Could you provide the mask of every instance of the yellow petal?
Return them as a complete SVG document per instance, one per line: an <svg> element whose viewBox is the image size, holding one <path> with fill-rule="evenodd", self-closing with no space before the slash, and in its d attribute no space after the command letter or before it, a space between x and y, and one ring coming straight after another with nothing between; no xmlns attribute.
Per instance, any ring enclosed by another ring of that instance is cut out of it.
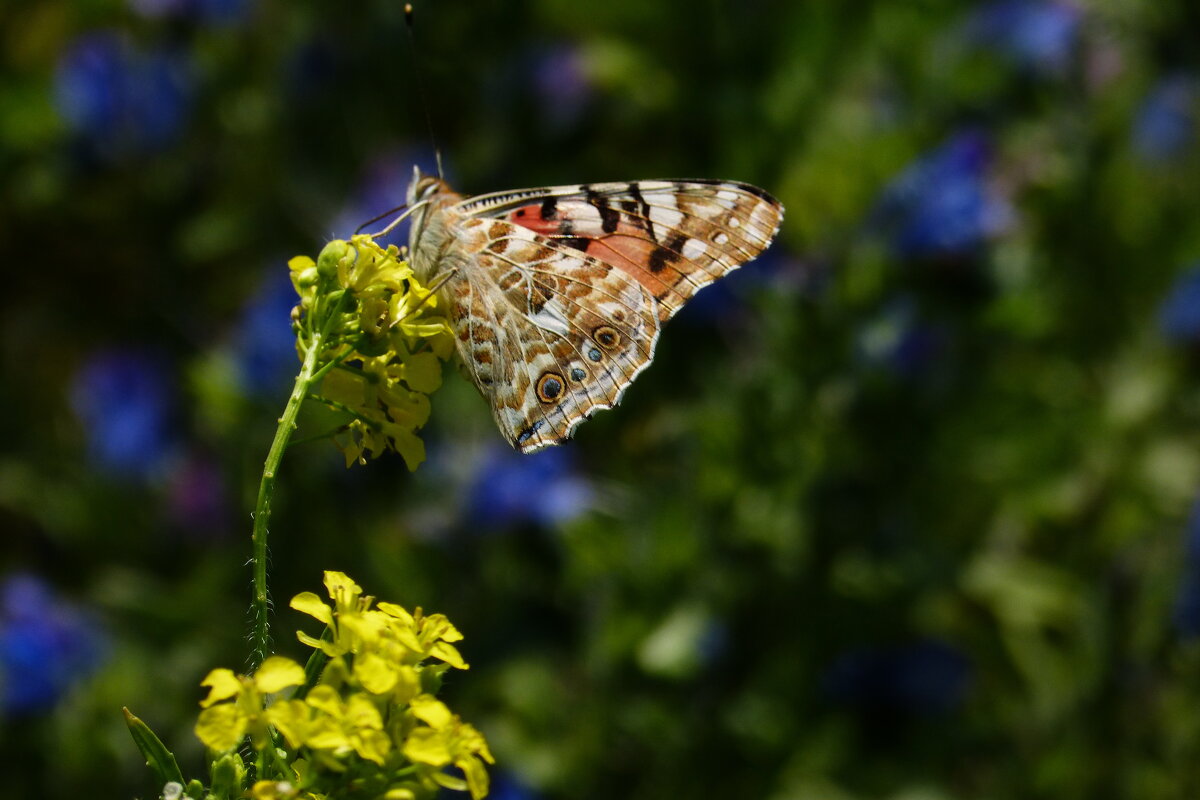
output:
<svg viewBox="0 0 1200 800"><path fill-rule="evenodd" d="M379 656L370 652L361 653L355 658L353 674L365 690L374 694L383 694L389 692L396 684L399 678L397 670L393 664Z"/></svg>
<svg viewBox="0 0 1200 800"><path fill-rule="evenodd" d="M461 778L444 772L436 772L431 776L436 784L455 791L465 791L468 787L467 782Z"/></svg>
<svg viewBox="0 0 1200 800"><path fill-rule="evenodd" d="M219 668L211 671L202 681L200 685L209 687L209 696L200 702L201 707L206 708L217 702L236 696L241 691L241 684L237 677L231 670L224 668Z"/></svg>
<svg viewBox="0 0 1200 800"><path fill-rule="evenodd" d="M438 389L442 381L442 368L441 361L432 352L423 352L411 356L404 361L403 379L408 386L414 390L428 394Z"/></svg>
<svg viewBox="0 0 1200 800"><path fill-rule="evenodd" d="M269 723L279 730L293 748L298 748L304 744L310 728L310 714L309 707L302 701L296 700L274 702L266 711L266 717Z"/></svg>
<svg viewBox="0 0 1200 800"><path fill-rule="evenodd" d="M327 625L332 624L333 618L331 608L314 593L310 592L302 592L293 597L290 603L290 607L303 613L313 617Z"/></svg>
<svg viewBox="0 0 1200 800"><path fill-rule="evenodd" d="M409 626L414 625L414 618L406 609L396 604L384 601L377 603L377 608L389 616L393 617Z"/></svg>
<svg viewBox="0 0 1200 800"><path fill-rule="evenodd" d="M359 640L369 643L376 641L386 624L386 617L371 611L350 614L344 611L339 619L342 629L350 632Z"/></svg>
<svg viewBox="0 0 1200 800"><path fill-rule="evenodd" d="M421 439L413 433L401 429L394 431L391 437L394 450L400 454L410 472L415 471L425 459L425 448Z"/></svg>
<svg viewBox="0 0 1200 800"><path fill-rule="evenodd" d="M403 754L411 761L438 767L451 763L451 756L443 737L436 730L429 728L416 728L408 737L403 747Z"/></svg>
<svg viewBox="0 0 1200 800"><path fill-rule="evenodd" d="M344 573L339 571L325 571L324 576L324 582L330 597L339 603L352 603L361 595L362 589Z"/></svg>
<svg viewBox="0 0 1200 800"><path fill-rule="evenodd" d="M316 720L306 739L306 746L318 750L327 750L336 751L351 748L351 742L348 736L330 719Z"/></svg>
<svg viewBox="0 0 1200 800"><path fill-rule="evenodd" d="M449 642L461 641L463 636L444 614L432 614L425 618L423 630L424 635Z"/></svg>
<svg viewBox="0 0 1200 800"><path fill-rule="evenodd" d="M392 702L399 704L405 704L420 693L420 678L416 669L410 666L404 665L397 669L397 681L392 693Z"/></svg>
<svg viewBox="0 0 1200 800"><path fill-rule="evenodd" d="M264 661L254 675L254 682L259 691L268 694L272 694L288 687L302 685L305 680L305 670L296 662L283 656L271 656Z"/></svg>
<svg viewBox="0 0 1200 800"><path fill-rule="evenodd" d="M391 742L388 736L381 731L371 730L357 732L352 738L352 745L357 753L363 758L371 761L382 766L385 758L391 747Z"/></svg>
<svg viewBox="0 0 1200 800"><path fill-rule="evenodd" d="M326 685L318 685L309 692L305 699L306 704L337 718L342 716L344 708L339 694L333 687Z"/></svg>
<svg viewBox="0 0 1200 800"><path fill-rule="evenodd" d="M246 732L246 719L237 708L235 704L222 704L204 710L200 713L194 730L199 739L211 750L222 752L232 750L240 744Z"/></svg>
<svg viewBox="0 0 1200 800"><path fill-rule="evenodd" d="M326 656L335 657L342 654L345 650L337 646L336 642L330 642L309 636L302 631L297 631L297 637L300 642L306 645L321 650Z"/></svg>
<svg viewBox="0 0 1200 800"><path fill-rule="evenodd" d="M383 726L382 717L377 707L367 696L360 693L356 693L350 697L346 705L344 720L355 728L364 729L382 730Z"/></svg>
<svg viewBox="0 0 1200 800"><path fill-rule="evenodd" d="M302 272L307 269L316 267L316 263L310 256L297 256L292 258L288 262L289 271L296 273Z"/></svg>
<svg viewBox="0 0 1200 800"><path fill-rule="evenodd" d="M461 654L451 645L444 642L436 642L430 649L430 655L440 659L453 666L460 669L468 669L469 665L463 660Z"/></svg>
<svg viewBox="0 0 1200 800"><path fill-rule="evenodd" d="M422 694L412 699L410 706L413 714L419 719L436 729L445 727L453 720L453 716L445 704L428 694Z"/></svg>
<svg viewBox="0 0 1200 800"><path fill-rule="evenodd" d="M367 398L368 386L362 376L342 369L334 369L326 375L321 384L321 395L341 403L351 408L357 409L365 403Z"/></svg>
<svg viewBox="0 0 1200 800"><path fill-rule="evenodd" d="M469 724L463 723L456 732L462 749L480 756L488 763L495 763L494 759L488 748L486 741L480 732Z"/></svg>
<svg viewBox="0 0 1200 800"><path fill-rule="evenodd" d="M471 757L457 759L455 763L464 773L473 800L480 800L487 795L489 788L489 777L485 767L478 759Z"/></svg>

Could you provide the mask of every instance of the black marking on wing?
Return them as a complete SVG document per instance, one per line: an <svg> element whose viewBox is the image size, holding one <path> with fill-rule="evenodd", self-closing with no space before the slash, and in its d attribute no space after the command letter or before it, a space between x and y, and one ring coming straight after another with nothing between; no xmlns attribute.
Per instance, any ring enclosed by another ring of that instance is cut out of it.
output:
<svg viewBox="0 0 1200 800"><path fill-rule="evenodd" d="M549 220L554 218L557 212L557 197L553 196L547 196L541 205L540 213L543 220Z"/></svg>
<svg viewBox="0 0 1200 800"><path fill-rule="evenodd" d="M597 209L601 219L601 228L604 233L615 233L620 221L620 213L609 205L608 198L588 187L585 195L586 201Z"/></svg>
<svg viewBox="0 0 1200 800"><path fill-rule="evenodd" d="M543 419L539 420L519 434L515 441L517 445L522 445L534 436L538 430L545 426L547 420Z"/></svg>
<svg viewBox="0 0 1200 800"><path fill-rule="evenodd" d="M642 195L639 187L636 182L629 182L627 189L631 197L638 205L638 216L641 220L644 228L652 241L657 241L653 230L653 224L650 218L650 207Z"/></svg>
<svg viewBox="0 0 1200 800"><path fill-rule="evenodd" d="M675 232L666 242L664 246L657 246L651 254L649 261L650 271L654 273L660 272L670 263L677 261L682 257L681 250L690 237L681 232Z"/></svg>

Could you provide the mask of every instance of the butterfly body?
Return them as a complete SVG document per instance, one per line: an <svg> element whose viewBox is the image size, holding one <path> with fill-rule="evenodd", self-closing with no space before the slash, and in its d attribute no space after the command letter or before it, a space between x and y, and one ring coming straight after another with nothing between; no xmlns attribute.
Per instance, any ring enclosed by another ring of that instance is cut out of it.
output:
<svg viewBox="0 0 1200 800"><path fill-rule="evenodd" d="M442 180L417 174L409 190L409 204L415 207L410 237L410 261L421 280L439 281L465 370L490 404L498 427L514 447L528 453L566 440L578 424L596 411L614 407L633 380L651 362L661 327L696 291L758 255L771 243L782 218L783 208L764 191L745 184L714 181L640 181L541 188L467 197L454 193Z"/></svg>

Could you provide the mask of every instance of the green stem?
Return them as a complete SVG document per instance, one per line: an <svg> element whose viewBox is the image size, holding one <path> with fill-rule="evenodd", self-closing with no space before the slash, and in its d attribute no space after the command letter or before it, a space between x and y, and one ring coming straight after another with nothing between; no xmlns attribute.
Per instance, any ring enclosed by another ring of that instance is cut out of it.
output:
<svg viewBox="0 0 1200 800"><path fill-rule="evenodd" d="M284 411L265 462L253 519L253 601L251 611L253 623L249 669L254 670L270 653L270 597L267 584L267 537L276 475L281 461L295 427L300 407L314 382L318 356L322 348L323 330L312 334L298 375Z"/></svg>

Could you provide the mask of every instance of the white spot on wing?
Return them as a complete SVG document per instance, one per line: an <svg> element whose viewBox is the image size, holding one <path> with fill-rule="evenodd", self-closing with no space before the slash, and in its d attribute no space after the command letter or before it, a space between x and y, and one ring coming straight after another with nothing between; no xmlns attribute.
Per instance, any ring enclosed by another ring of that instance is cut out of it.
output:
<svg viewBox="0 0 1200 800"><path fill-rule="evenodd" d="M691 238L686 241L681 250L683 257L689 260L695 260L706 253L707 247L703 241L695 238Z"/></svg>
<svg viewBox="0 0 1200 800"><path fill-rule="evenodd" d="M653 225L653 231L655 239L660 242L665 241L681 224L683 217L682 213L676 208L667 208L655 205L650 208L649 217ZM674 206L674 198L672 197L663 202L669 202Z"/></svg>
<svg viewBox="0 0 1200 800"><path fill-rule="evenodd" d="M530 315L530 320L540 328L565 337L570 333L570 325L565 315L559 307L557 300L552 299L543 306L537 313Z"/></svg>

